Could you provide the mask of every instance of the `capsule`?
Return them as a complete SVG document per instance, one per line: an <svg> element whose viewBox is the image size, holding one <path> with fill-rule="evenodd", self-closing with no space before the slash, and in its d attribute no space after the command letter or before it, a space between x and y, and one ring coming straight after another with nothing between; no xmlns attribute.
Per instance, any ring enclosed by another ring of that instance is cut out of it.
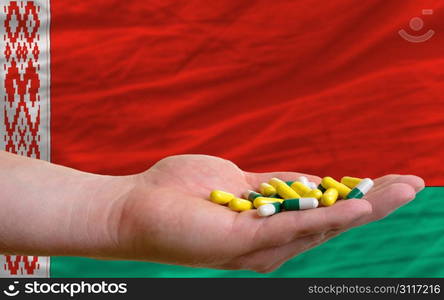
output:
<svg viewBox="0 0 444 300"><path fill-rule="evenodd" d="M285 181L285 182L288 186L292 186L290 185L292 184L296 181Z"/></svg>
<svg viewBox="0 0 444 300"><path fill-rule="evenodd" d="M254 199L253 204L255 208L258 208L263 205L277 202L280 203L281 203L285 200L278 198L262 197L258 197Z"/></svg>
<svg viewBox="0 0 444 300"><path fill-rule="evenodd" d="M313 189L308 193L304 195L304 197L315 198L318 200L320 200L323 194L319 189L315 188L316 189Z"/></svg>
<svg viewBox="0 0 444 300"><path fill-rule="evenodd" d="M295 181L290 187L294 190L300 195L304 197L305 197L306 193L307 195L311 190L311 189L303 183L298 181Z"/></svg>
<svg viewBox="0 0 444 300"><path fill-rule="evenodd" d="M318 185L314 182L309 182L308 185L309 188L313 190L313 189L317 189Z"/></svg>
<svg viewBox="0 0 444 300"><path fill-rule="evenodd" d="M254 191L248 190L244 193L243 193L242 197L248 200L253 201L258 197L263 197L263 195Z"/></svg>
<svg viewBox="0 0 444 300"><path fill-rule="evenodd" d="M331 188L335 188L338 192L340 197L344 199L347 197L348 193L350 193L351 189L345 185L337 181L331 177L324 177L321 182L321 185L326 189Z"/></svg>
<svg viewBox="0 0 444 300"><path fill-rule="evenodd" d="M238 211L239 212L249 210L253 208L253 204L251 201L235 197L235 198L230 201L228 205L228 207L234 211Z"/></svg>
<svg viewBox="0 0 444 300"><path fill-rule="evenodd" d="M302 183L303 184L308 187L309 181L307 177L305 176L301 176L297 178L297 181Z"/></svg>
<svg viewBox="0 0 444 300"><path fill-rule="evenodd" d="M210 194L210 200L215 203L221 204L223 205L228 203L236 197L233 194L219 190L213 190Z"/></svg>
<svg viewBox="0 0 444 300"><path fill-rule="evenodd" d="M283 181L277 178L272 178L269 182L269 184L273 186L276 190L279 195L284 199L297 198L301 198L301 196Z"/></svg>
<svg viewBox="0 0 444 300"><path fill-rule="evenodd" d="M287 199L283 201L282 206L285 210L291 211L296 210L303 210L315 208L317 207L319 203L317 199L315 198L296 198L294 199Z"/></svg>
<svg viewBox="0 0 444 300"><path fill-rule="evenodd" d="M276 194L277 192L275 188L271 185L267 183L261 183L260 186L259 190L262 195L266 197L272 196Z"/></svg>
<svg viewBox="0 0 444 300"><path fill-rule="evenodd" d="M264 217L273 215L281 211L281 204L278 202L274 202L276 203L271 203L260 206L257 210L257 214L260 216Z"/></svg>
<svg viewBox="0 0 444 300"><path fill-rule="evenodd" d="M328 188L323 194L320 201L323 206L330 206L334 204L337 201L339 193L337 192L339 191L334 188Z"/></svg>
<svg viewBox="0 0 444 300"><path fill-rule="evenodd" d="M362 179L361 181L356 187L352 189L350 193L348 194L346 199L350 199L354 198L359 199L361 198L373 187L374 183L370 178L364 178L366 179Z"/></svg>
<svg viewBox="0 0 444 300"><path fill-rule="evenodd" d="M341 178L341 183L347 186L351 189L352 189L358 185L361 181L362 179L360 178L345 176Z"/></svg>
<svg viewBox="0 0 444 300"><path fill-rule="evenodd" d="M318 188L322 193L326 191L326 188L323 187L322 184L320 184L317 186L317 190Z"/></svg>

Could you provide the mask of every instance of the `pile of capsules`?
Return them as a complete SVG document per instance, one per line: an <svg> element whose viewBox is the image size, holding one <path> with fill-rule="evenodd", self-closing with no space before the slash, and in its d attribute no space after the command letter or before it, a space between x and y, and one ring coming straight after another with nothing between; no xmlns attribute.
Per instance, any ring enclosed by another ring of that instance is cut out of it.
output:
<svg viewBox="0 0 444 300"><path fill-rule="evenodd" d="M362 179L354 177L344 176L339 183L331 177L324 177L319 185L308 180L306 176L301 176L295 181L283 181L277 178L270 179L268 183L260 183L259 192L248 190L243 195L243 199L237 197L230 193L219 190L213 190L210 195L210 200L218 204L224 205L228 204L229 209L240 212L256 208L259 216L269 216L283 211L302 210L316 208L320 205L323 206L330 206L340 199L361 199L373 186L373 181L369 178Z"/></svg>

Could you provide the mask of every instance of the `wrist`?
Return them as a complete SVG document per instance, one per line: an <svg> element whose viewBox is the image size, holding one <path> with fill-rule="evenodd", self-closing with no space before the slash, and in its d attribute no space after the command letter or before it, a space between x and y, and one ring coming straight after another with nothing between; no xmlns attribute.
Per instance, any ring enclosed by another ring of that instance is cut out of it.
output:
<svg viewBox="0 0 444 300"><path fill-rule="evenodd" d="M10 254L39 255L64 255L98 257L105 256L112 256L119 248L119 228L121 220L121 214L129 196L136 185L136 176L106 176L87 173L55 165L36 162L35 170L39 170L36 177L21 171L14 173L11 180L4 178L1 196L3 208L0 212L0 247L1 253Z"/></svg>
<svg viewBox="0 0 444 300"><path fill-rule="evenodd" d="M137 185L139 175L131 176L104 176L79 171L39 160L23 157L0 151L0 163L2 167L0 171L0 203L2 208L0 212L0 253L11 254L38 255L71 255L94 256L109 256L121 249L119 229L124 217L124 208Z"/></svg>
<svg viewBox="0 0 444 300"><path fill-rule="evenodd" d="M77 218L76 225L71 227L72 230L70 235L74 238L73 250L76 252L71 255L77 255L93 257L121 257L126 250L125 234L121 229L126 228L125 224L130 217L126 213L126 208L131 200L138 187L139 175L123 176L104 176L92 175L96 177L81 183L81 189L84 195L82 198L81 205L77 205L75 210L71 211L71 218Z"/></svg>

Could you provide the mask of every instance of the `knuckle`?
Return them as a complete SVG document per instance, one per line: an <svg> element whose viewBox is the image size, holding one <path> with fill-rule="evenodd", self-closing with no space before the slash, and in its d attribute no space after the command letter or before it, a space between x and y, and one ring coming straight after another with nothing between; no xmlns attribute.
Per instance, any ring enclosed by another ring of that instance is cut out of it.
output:
<svg viewBox="0 0 444 300"><path fill-rule="evenodd" d="M274 270L273 265L271 265L268 263L258 263L251 267L252 270L263 274L272 272Z"/></svg>
<svg viewBox="0 0 444 300"><path fill-rule="evenodd" d="M319 244L325 238L325 234L323 233L319 234L317 234L309 236L308 239L307 244L313 245L314 244Z"/></svg>
<svg viewBox="0 0 444 300"><path fill-rule="evenodd" d="M328 228L337 229L343 227L343 223L339 220L332 220L328 222L327 226Z"/></svg>
<svg viewBox="0 0 444 300"><path fill-rule="evenodd" d="M230 263L229 267L230 269L239 270L249 270L254 271L260 273L268 273L274 270L273 266L273 262L272 262L268 260L262 260L254 259L247 257L240 257Z"/></svg>
<svg viewBox="0 0 444 300"><path fill-rule="evenodd" d="M292 242L294 239L294 238L293 234L282 234L278 237L280 238L274 242L271 246L275 247L279 247L287 244Z"/></svg>
<svg viewBox="0 0 444 300"><path fill-rule="evenodd" d="M322 228L322 231L326 231L325 230L338 228L342 226L342 223L340 219L334 218L330 215L329 216L326 210L324 210L322 214L319 215L319 219L318 221L320 225L320 228Z"/></svg>
<svg viewBox="0 0 444 300"><path fill-rule="evenodd" d="M341 233L343 232L340 230L333 229L335 230L331 230L326 233L324 237L324 239L329 239L334 237L340 234Z"/></svg>
<svg viewBox="0 0 444 300"><path fill-rule="evenodd" d="M224 267L224 268L232 270L248 270L252 269L250 263L246 257L245 256L241 256L227 263Z"/></svg>

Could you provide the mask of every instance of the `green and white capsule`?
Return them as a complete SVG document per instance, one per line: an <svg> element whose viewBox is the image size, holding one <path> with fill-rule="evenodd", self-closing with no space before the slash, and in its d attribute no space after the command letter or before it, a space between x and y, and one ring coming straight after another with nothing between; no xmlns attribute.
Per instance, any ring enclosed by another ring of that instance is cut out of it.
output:
<svg viewBox="0 0 444 300"><path fill-rule="evenodd" d="M310 209L318 207L319 203L317 199L315 198L295 198L293 199L287 199L283 201L282 206L285 210L293 211L294 210L303 210Z"/></svg>
<svg viewBox="0 0 444 300"><path fill-rule="evenodd" d="M257 198L259 197L263 197L263 195L254 191L248 190L244 193L242 194L243 198L248 200L253 201Z"/></svg>
<svg viewBox="0 0 444 300"><path fill-rule="evenodd" d="M260 216L264 217L273 215L280 212L282 208L281 203L277 202L273 203L265 204L257 208L257 214Z"/></svg>
<svg viewBox="0 0 444 300"><path fill-rule="evenodd" d="M364 178L366 179L362 179L360 183L354 188L350 191L346 198L347 199L354 199L352 198L360 199L373 187L374 183L370 178Z"/></svg>

